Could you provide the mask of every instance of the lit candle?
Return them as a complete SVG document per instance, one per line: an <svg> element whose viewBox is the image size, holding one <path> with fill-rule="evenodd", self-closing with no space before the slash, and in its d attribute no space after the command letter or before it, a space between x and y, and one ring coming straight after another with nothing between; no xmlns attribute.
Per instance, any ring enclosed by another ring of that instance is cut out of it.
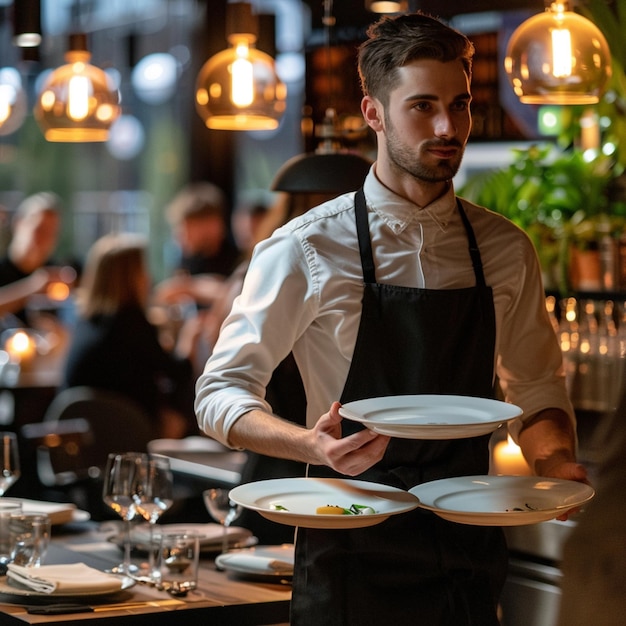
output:
<svg viewBox="0 0 626 626"><path fill-rule="evenodd" d="M5 345L5 349L12 361L25 365L29 364L33 359L36 353L36 345L35 341L26 331L18 330L7 339Z"/></svg>
<svg viewBox="0 0 626 626"><path fill-rule="evenodd" d="M55 282L49 284L46 290L46 295L52 300L61 302L65 300L69 297L70 293L70 288L66 283L62 282Z"/></svg>
<svg viewBox="0 0 626 626"><path fill-rule="evenodd" d="M506 441L499 442L494 446L493 453L493 472L497 475L531 475L532 473L529 466L524 458L520 447L516 445L509 435Z"/></svg>

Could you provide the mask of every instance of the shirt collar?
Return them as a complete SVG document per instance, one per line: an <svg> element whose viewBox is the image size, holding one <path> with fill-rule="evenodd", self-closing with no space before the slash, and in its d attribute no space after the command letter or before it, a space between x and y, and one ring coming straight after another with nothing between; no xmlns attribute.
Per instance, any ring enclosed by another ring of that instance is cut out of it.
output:
<svg viewBox="0 0 626 626"><path fill-rule="evenodd" d="M414 222L432 220L444 233L456 211L456 199L452 183L444 194L425 207L421 207L398 195L382 184L375 175L374 166L372 166L364 182L364 190L368 207L378 215L383 221L395 234L399 234Z"/></svg>

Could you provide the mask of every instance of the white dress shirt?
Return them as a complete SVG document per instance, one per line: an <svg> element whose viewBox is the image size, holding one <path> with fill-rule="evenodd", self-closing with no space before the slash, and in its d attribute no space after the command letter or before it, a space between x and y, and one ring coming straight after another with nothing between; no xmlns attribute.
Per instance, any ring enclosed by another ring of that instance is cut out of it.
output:
<svg viewBox="0 0 626 626"><path fill-rule="evenodd" d="M300 370L307 395L307 423L309 427L340 398L350 365L360 320L363 279L355 222L353 191L321 205L288 223L256 247L241 292L222 328L220 336L197 384L196 409L200 429L228 446L228 431L241 415L253 409L272 410L264 400L265 388L276 366L292 351ZM483 264L486 282L493 290L496 320L495 364L497 377L507 400L523 408L524 416L510 427L515 438L524 421L546 407L563 408L573 420L573 412L566 392L560 349L546 312L545 299L537 256L528 236L504 217L463 200L466 212L475 233ZM475 277L468 249L468 238L456 206L453 189L423 209L392 192L378 181L372 168L364 184L377 283L442 290L475 286Z"/></svg>

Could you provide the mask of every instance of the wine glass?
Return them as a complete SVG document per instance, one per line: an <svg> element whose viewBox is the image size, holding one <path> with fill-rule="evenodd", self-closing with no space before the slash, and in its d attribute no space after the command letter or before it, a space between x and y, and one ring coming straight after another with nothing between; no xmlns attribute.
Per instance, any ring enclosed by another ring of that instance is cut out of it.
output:
<svg viewBox="0 0 626 626"><path fill-rule="evenodd" d="M18 444L16 434L12 432L0 432L0 496L4 496L9 487L15 483L21 475L19 459Z"/></svg>
<svg viewBox="0 0 626 626"><path fill-rule="evenodd" d="M117 574L130 575L137 569L131 564L130 555L131 544L130 537L130 522L138 513L136 505L138 495L144 488L147 472L148 458L147 454L135 452L112 453L108 455L104 478L103 495L103 501L120 516L124 523L124 559L122 563L110 570Z"/></svg>
<svg viewBox="0 0 626 626"><path fill-rule="evenodd" d="M155 576L154 526L164 512L173 505L173 479L168 458L155 456L150 458L147 465L141 492L136 495L135 504L137 511L149 524L149 542L148 546L149 562L149 572L143 577L152 582Z"/></svg>
<svg viewBox="0 0 626 626"><path fill-rule="evenodd" d="M219 522L223 526L222 537L222 546L221 553L224 554L228 551L228 528L242 513L243 507L234 503L229 497L229 489L215 488L203 491L204 501L209 513L215 521Z"/></svg>

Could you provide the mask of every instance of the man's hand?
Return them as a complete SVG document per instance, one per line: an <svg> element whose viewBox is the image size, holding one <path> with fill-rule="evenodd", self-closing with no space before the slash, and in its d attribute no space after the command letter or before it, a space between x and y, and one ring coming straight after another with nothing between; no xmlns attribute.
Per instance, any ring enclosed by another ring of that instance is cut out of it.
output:
<svg viewBox="0 0 626 626"><path fill-rule="evenodd" d="M363 430L345 437L341 438L341 422L342 418L339 413L340 403L335 401L331 406L330 410L319 419L313 430L314 444L320 454L319 463L327 466L340 473L352 476L360 474L382 459L390 439L388 436L380 435L368 429Z"/></svg>
<svg viewBox="0 0 626 626"><path fill-rule="evenodd" d="M519 436L520 446L535 475L580 482L589 484L586 468L581 464L576 462L575 453L575 434L573 426L567 415L560 411L553 409L548 409L537 415L524 426ZM563 522L579 509L572 509L557 518Z"/></svg>

